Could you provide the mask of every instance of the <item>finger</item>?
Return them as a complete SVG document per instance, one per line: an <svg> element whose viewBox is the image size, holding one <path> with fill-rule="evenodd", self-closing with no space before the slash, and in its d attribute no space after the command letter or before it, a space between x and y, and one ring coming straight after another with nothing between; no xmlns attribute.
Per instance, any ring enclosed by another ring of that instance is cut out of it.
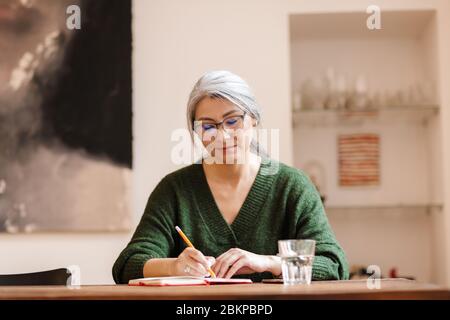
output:
<svg viewBox="0 0 450 320"><path fill-rule="evenodd" d="M241 258L241 254L237 254L235 253L231 255L227 257L226 257L222 263L221 268L220 268L218 277L224 277L227 272L228 272L230 268L235 262Z"/></svg>
<svg viewBox="0 0 450 320"><path fill-rule="evenodd" d="M241 256L241 258L235 262L231 268L228 271L224 277L225 278L230 278L241 268L246 266L248 262L246 258Z"/></svg>
<svg viewBox="0 0 450 320"><path fill-rule="evenodd" d="M216 258L216 261L218 261L222 259L223 259L224 256L228 254L229 254L231 249L226 251Z"/></svg>
<svg viewBox="0 0 450 320"><path fill-rule="evenodd" d="M220 260L224 258L224 256L226 256L235 252L237 252L240 250L236 248L232 248L223 253L218 257L217 256L216 260Z"/></svg>
<svg viewBox="0 0 450 320"><path fill-rule="evenodd" d="M225 259L231 255L234 254L241 252L236 248L232 248L225 252L220 255L216 260L216 262L214 266L213 265L213 269L215 272L219 272L221 266L224 260Z"/></svg>
<svg viewBox="0 0 450 320"><path fill-rule="evenodd" d="M210 268L213 264L214 266L214 264L216 260L214 257L208 256L206 257L205 257L208 263L208 265Z"/></svg>
<svg viewBox="0 0 450 320"><path fill-rule="evenodd" d="M193 262L201 264L204 270L205 268L205 270L209 267L207 259L206 259L200 251L194 248L190 247L187 247L183 252L186 260L187 259L192 260Z"/></svg>
<svg viewBox="0 0 450 320"><path fill-rule="evenodd" d="M213 266L213 270L217 275L218 276L220 270L223 264L223 261L229 256L234 253L230 250L228 250L228 251L224 253L216 259L216 261L214 265Z"/></svg>
<svg viewBox="0 0 450 320"><path fill-rule="evenodd" d="M208 274L208 272L205 267L201 264L192 259L188 259L186 263L186 265L190 267L190 271L189 273L190 275L199 276L204 276Z"/></svg>
<svg viewBox="0 0 450 320"><path fill-rule="evenodd" d="M208 262L205 256L199 250L192 248L188 252L189 257L201 264L206 268L208 268L209 267Z"/></svg>
<svg viewBox="0 0 450 320"><path fill-rule="evenodd" d="M245 266L241 268L236 271L234 275L249 274L256 272L252 269L252 268L248 266Z"/></svg>
<svg viewBox="0 0 450 320"><path fill-rule="evenodd" d="M216 258L214 263L211 267L213 271L217 274L218 271L222 260L218 258ZM221 257L223 254L220 256Z"/></svg>
<svg viewBox="0 0 450 320"><path fill-rule="evenodd" d="M206 275L204 274L203 274L195 269L191 267L191 268L188 272L184 271L184 274L190 276L199 277L203 277Z"/></svg>

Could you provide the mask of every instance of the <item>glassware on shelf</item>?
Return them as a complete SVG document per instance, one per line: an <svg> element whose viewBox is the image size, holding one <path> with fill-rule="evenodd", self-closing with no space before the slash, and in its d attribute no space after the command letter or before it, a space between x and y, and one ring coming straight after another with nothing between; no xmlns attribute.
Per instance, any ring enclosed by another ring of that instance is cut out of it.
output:
<svg viewBox="0 0 450 320"><path fill-rule="evenodd" d="M396 105L397 103L396 97L394 93L390 90L385 90L384 93L385 106L386 108L390 108Z"/></svg>
<svg viewBox="0 0 450 320"><path fill-rule="evenodd" d="M293 111L296 112L300 111L302 108L302 99L301 92L297 91L295 91L293 97Z"/></svg>
<svg viewBox="0 0 450 320"><path fill-rule="evenodd" d="M407 104L404 92L403 91L403 90L398 89L395 94L395 98L396 104L393 106L402 107L407 105Z"/></svg>
<svg viewBox="0 0 450 320"><path fill-rule="evenodd" d="M351 95L347 106L349 110L362 110L367 109L368 105L368 94L367 83L366 79L363 75L359 75L361 76L358 76L355 82L354 89Z"/></svg>
<svg viewBox="0 0 450 320"><path fill-rule="evenodd" d="M337 95L338 105L338 109L345 109L346 107L348 98L347 83L345 76L341 75L339 76L338 76L336 85Z"/></svg>
<svg viewBox="0 0 450 320"><path fill-rule="evenodd" d="M437 104L435 99L435 95L433 85L431 82L422 82L424 81L411 84L405 88L400 88L393 91L386 90L386 105L388 108L397 107L403 107L407 108L412 107L428 106Z"/></svg>
<svg viewBox="0 0 450 320"><path fill-rule="evenodd" d="M407 98L407 104L412 106L421 104L421 99L418 88L417 89L417 84L415 85L411 85L408 87Z"/></svg>
<svg viewBox="0 0 450 320"><path fill-rule="evenodd" d="M337 109L339 108L339 104L337 88L337 84L335 72L333 68L329 67L326 72L325 79L325 95L326 93L325 106L324 104L325 109Z"/></svg>
<svg viewBox="0 0 450 320"><path fill-rule="evenodd" d="M433 104L437 104L436 98L436 94L435 85L432 81L421 81L423 82L417 84L417 89L421 102L421 104L431 105Z"/></svg>
<svg viewBox="0 0 450 320"><path fill-rule="evenodd" d="M368 108L372 110L375 110L385 108L384 101L380 92L375 92L369 100L369 103Z"/></svg>
<svg viewBox="0 0 450 320"><path fill-rule="evenodd" d="M320 75L308 77L303 82L299 90L293 94L293 111L308 110L327 110L372 111L380 109L405 108L437 105L435 84L431 81L424 80L415 82L407 86L395 88L391 87L385 90L369 91L367 77L362 74L356 77L353 86L348 86L348 77L337 72L333 67L329 67Z"/></svg>
<svg viewBox="0 0 450 320"><path fill-rule="evenodd" d="M319 77L312 77L314 78L309 78L303 82L301 92L302 102L302 106L304 109L315 110L319 110L324 108L325 96L324 87L322 82Z"/></svg>

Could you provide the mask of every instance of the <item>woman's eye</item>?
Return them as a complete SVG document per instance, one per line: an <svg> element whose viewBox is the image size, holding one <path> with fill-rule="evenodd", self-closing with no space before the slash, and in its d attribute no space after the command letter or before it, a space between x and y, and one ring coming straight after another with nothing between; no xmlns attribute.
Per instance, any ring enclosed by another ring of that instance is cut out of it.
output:
<svg viewBox="0 0 450 320"><path fill-rule="evenodd" d="M202 127L204 131L207 131L214 128L215 126L211 124L203 124Z"/></svg>
<svg viewBox="0 0 450 320"><path fill-rule="evenodd" d="M226 124L229 125L233 125L238 121L235 119L230 119L226 121Z"/></svg>

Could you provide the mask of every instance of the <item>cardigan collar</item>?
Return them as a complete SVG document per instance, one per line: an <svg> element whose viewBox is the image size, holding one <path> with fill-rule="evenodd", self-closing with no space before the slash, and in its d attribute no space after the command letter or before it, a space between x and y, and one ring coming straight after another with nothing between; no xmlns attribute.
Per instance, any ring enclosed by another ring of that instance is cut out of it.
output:
<svg viewBox="0 0 450 320"><path fill-rule="evenodd" d="M193 164L194 168L191 182L194 201L196 202L200 214L218 243L223 243L237 245L245 240L246 236L249 232L257 223L259 213L263 207L273 183L276 174L270 172L271 165L275 162L269 158L262 158L261 165L250 189L234 221L229 225L224 218L218 207L207 181L202 164Z"/></svg>

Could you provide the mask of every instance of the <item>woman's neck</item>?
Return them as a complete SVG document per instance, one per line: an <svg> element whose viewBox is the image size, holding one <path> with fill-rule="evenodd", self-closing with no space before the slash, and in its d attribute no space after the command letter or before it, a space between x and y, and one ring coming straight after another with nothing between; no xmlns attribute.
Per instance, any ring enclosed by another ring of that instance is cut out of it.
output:
<svg viewBox="0 0 450 320"><path fill-rule="evenodd" d="M257 173L259 169L261 162L261 158L253 153L249 153L251 154L245 159L249 160L241 164L216 164L218 163L206 164L203 160L202 164L205 174L210 181L235 185L239 184L239 182L248 178L254 177Z"/></svg>

